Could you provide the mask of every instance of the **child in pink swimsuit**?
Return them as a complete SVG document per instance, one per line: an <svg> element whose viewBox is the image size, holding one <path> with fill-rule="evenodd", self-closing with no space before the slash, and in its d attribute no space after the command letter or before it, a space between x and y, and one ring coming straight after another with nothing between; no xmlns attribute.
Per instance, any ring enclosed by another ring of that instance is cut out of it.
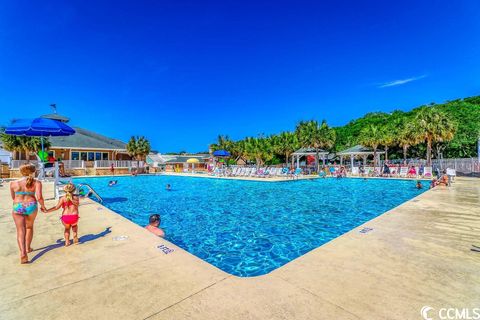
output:
<svg viewBox="0 0 480 320"><path fill-rule="evenodd" d="M74 230L73 231L73 240L74 244L78 244L78 225L79 213L78 208L79 204L79 200L78 196L74 196L73 193L76 189L72 182L64 186L65 195L60 198L56 206L47 210L46 213L58 210L58 209L63 208L61 220L65 228L64 232L65 240L65 246L70 246L70 229Z"/></svg>

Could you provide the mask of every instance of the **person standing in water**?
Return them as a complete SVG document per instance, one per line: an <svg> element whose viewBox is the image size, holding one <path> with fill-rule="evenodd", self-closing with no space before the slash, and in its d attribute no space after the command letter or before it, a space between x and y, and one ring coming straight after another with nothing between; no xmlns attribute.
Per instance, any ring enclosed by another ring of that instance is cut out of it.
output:
<svg viewBox="0 0 480 320"><path fill-rule="evenodd" d="M165 232L160 228L159 227L161 222L160 215L158 214L151 214L149 218L149 223L145 228L152 233L160 237L165 237Z"/></svg>
<svg viewBox="0 0 480 320"><path fill-rule="evenodd" d="M13 201L13 206L12 215L17 231L17 240L20 253L20 263L25 264L29 262L27 254L33 251L31 246L34 230L34 223L38 210L38 203L42 211L45 212L46 210L42 193L42 183L35 179L36 167L32 164L26 164L21 166L19 170L23 177L22 179L10 183L10 187L11 197Z"/></svg>

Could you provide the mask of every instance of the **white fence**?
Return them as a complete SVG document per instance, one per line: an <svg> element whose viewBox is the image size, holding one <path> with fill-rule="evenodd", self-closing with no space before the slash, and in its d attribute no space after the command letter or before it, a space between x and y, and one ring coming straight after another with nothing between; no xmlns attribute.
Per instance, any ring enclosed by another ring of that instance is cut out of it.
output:
<svg viewBox="0 0 480 320"><path fill-rule="evenodd" d="M455 169L458 173L469 174L476 174L480 173L480 161L476 158L455 158L451 159L432 159L432 166L439 169L441 171L448 169L446 168ZM407 165L421 166L420 165L426 166L426 160L422 159L407 159ZM396 159L394 160L389 160L388 163L398 164L402 164L404 163L403 159ZM382 167L384 162L382 159L381 163Z"/></svg>
<svg viewBox="0 0 480 320"><path fill-rule="evenodd" d="M84 169L85 167L85 161L81 160L63 160L62 163L64 164L64 168L67 169Z"/></svg>
<svg viewBox="0 0 480 320"><path fill-rule="evenodd" d="M475 158L462 158L464 159L458 158L460 159L436 159L432 160L432 164L438 166L441 170L445 170L448 168L454 169L458 172L466 174L476 173L480 173L480 162Z"/></svg>
<svg viewBox="0 0 480 320"><path fill-rule="evenodd" d="M27 163L31 163L38 167L38 161L22 160L12 160L10 165L10 169L19 169L20 167L21 166Z"/></svg>
<svg viewBox="0 0 480 320"><path fill-rule="evenodd" d="M85 161L81 160L63 160L62 163L64 164L64 168L67 169L81 169L85 168ZM34 164L38 169L39 163L39 161L35 160L12 160L10 165L10 169L18 169L24 164L29 163Z"/></svg>
<svg viewBox="0 0 480 320"><path fill-rule="evenodd" d="M99 160L95 161L94 166L96 168L110 168L113 163L114 168L135 168L140 167L141 169L144 165L144 161L136 162L138 161L117 160Z"/></svg>

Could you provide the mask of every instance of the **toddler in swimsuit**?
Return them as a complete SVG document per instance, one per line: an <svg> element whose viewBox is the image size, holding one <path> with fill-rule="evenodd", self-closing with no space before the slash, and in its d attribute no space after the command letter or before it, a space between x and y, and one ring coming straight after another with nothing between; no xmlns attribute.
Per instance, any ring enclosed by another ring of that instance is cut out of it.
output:
<svg viewBox="0 0 480 320"><path fill-rule="evenodd" d="M64 189L65 195L60 198L56 206L47 210L46 213L51 212L63 208L61 220L65 228L64 232L65 240L65 246L70 246L70 229L74 230L73 231L73 240L74 244L78 244L78 225L79 213L78 208L79 204L79 200L78 196L74 196L73 193L76 188L72 183L70 183L66 185L65 184Z"/></svg>

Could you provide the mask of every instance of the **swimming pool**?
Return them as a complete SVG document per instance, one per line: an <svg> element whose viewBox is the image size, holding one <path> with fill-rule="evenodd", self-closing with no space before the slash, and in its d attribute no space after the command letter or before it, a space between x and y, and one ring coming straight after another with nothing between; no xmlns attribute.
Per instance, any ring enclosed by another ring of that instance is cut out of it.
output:
<svg viewBox="0 0 480 320"><path fill-rule="evenodd" d="M89 183L104 199L104 205L141 226L147 225L149 214L160 213L162 220L161 226L166 232L166 239L202 259L229 273L244 277L265 274L310 251L423 192L415 188L415 181L372 179L322 179L285 182L262 182L171 176L140 176L136 177L116 177L118 184L112 187L107 186L112 177L76 178L75 183ZM172 184L172 191L165 190L166 184Z"/></svg>

